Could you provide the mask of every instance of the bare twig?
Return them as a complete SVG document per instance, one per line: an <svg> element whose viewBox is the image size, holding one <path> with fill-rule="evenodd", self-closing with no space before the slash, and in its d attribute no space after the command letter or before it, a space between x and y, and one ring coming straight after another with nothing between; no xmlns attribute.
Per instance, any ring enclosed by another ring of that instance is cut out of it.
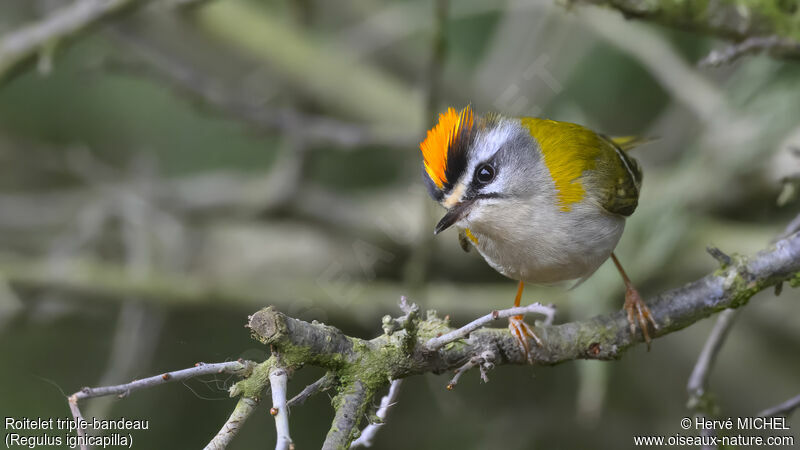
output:
<svg viewBox="0 0 800 450"><path fill-rule="evenodd" d="M785 229L775 240L775 241L786 238L800 230L800 213L787 225Z"/></svg>
<svg viewBox="0 0 800 450"><path fill-rule="evenodd" d="M361 446L366 447L372 447L374 438L379 429L383 424L388 414L389 409L396 404L397 399L403 379L398 380L393 380L390 385L389 392L382 398L378 409L376 413L379 422L371 423L362 430L361 435L352 443L350 448L356 448Z"/></svg>
<svg viewBox="0 0 800 450"><path fill-rule="evenodd" d="M226 448L239 431L241 427L247 419L255 410L257 405L257 401L250 397L241 397L233 411L218 433L214 437L203 450L221 450Z"/></svg>
<svg viewBox="0 0 800 450"><path fill-rule="evenodd" d="M552 323L555 313L555 308L552 306L546 306L539 303L535 303L530 305L520 307L516 307L498 311L494 311L479 318L458 329L429 340L425 345L431 350L436 350L451 342L464 338L474 331L492 321L517 315L523 315L533 313L544 315L546 319L545 323L548 324Z"/></svg>
<svg viewBox="0 0 800 450"><path fill-rule="evenodd" d="M718 248L711 246L707 246L706 251L724 267L729 266L733 261L731 257Z"/></svg>
<svg viewBox="0 0 800 450"><path fill-rule="evenodd" d="M331 372L327 372L325 375L313 383L305 387L302 391L287 402L287 407L290 409L296 406L302 405L307 399L316 394L328 390L336 384L336 376Z"/></svg>
<svg viewBox="0 0 800 450"><path fill-rule="evenodd" d="M401 296L399 307L404 314L400 317L394 318L390 315L385 315L382 320L382 328L387 335L391 335L398 330L406 330L407 332L404 338L407 340L411 339L416 340L417 332L416 327L416 323L419 317L419 306L414 303L409 303L406 296ZM411 344L409 341L405 343Z"/></svg>
<svg viewBox="0 0 800 450"><path fill-rule="evenodd" d="M739 311L738 309L729 309L720 313L714 327L706 341L688 381L687 388L689 395L688 407L699 413L711 414L713 408L707 396L708 380L717 356L724 343L727 336Z"/></svg>
<svg viewBox="0 0 800 450"><path fill-rule="evenodd" d="M243 375L247 374L251 370L255 363L245 360L208 364L199 363L194 367L170 372L118 385L91 388L86 387L68 397L70 408L75 419L81 418L78 402L84 399L114 395L125 397L135 391L177 381L181 381L204 375L225 373Z"/></svg>
<svg viewBox="0 0 800 450"><path fill-rule="evenodd" d="M273 405L270 412L274 417L275 421L277 434L275 450L288 450L293 447L289 429L289 409L287 405L287 390L288 374L285 368L277 367L270 371L269 377L271 388Z"/></svg>
<svg viewBox="0 0 800 450"><path fill-rule="evenodd" d="M401 296L399 303L398 301L398 306L403 313L407 315L419 310L419 307L414 303L409 303L407 296Z"/></svg>
<svg viewBox="0 0 800 450"><path fill-rule="evenodd" d="M757 414L758 417L767 417L780 416L787 417L791 415L794 411L800 408L800 394L780 404L762 411Z"/></svg>
<svg viewBox="0 0 800 450"><path fill-rule="evenodd" d="M713 50L706 56L698 62L698 66L718 66L730 63L741 57L746 55L763 51L780 51L793 52L797 53L800 49L800 43L775 35L770 36L760 36L750 37L740 42L728 46L719 50Z"/></svg>
<svg viewBox="0 0 800 450"><path fill-rule="evenodd" d="M468 360L465 364L455 370L455 374L448 384L446 389L452 390L457 384L461 376L470 369L477 366L480 370L481 379L484 383L488 383L488 370L491 370L494 366L494 362L496 358L495 354L490 351L485 351L478 355L474 356Z"/></svg>
<svg viewBox="0 0 800 450"><path fill-rule="evenodd" d="M71 396L68 401L69 407L75 421L79 424L84 420L81 412L77 403L77 400L73 401ZM77 425L76 431L79 438L84 438L86 434L85 430L81 425ZM84 439L81 439L80 450L87 450L88 447Z"/></svg>
<svg viewBox="0 0 800 450"><path fill-rule="evenodd" d="M38 64L40 68L49 68L51 64L48 60L52 56L55 46L67 39L73 37L86 28L126 8L147 3L143 0L76 0L68 5L55 11L47 17L38 22L33 23L11 32L0 38L0 84L7 79L7 75L14 69L38 54L46 62Z"/></svg>

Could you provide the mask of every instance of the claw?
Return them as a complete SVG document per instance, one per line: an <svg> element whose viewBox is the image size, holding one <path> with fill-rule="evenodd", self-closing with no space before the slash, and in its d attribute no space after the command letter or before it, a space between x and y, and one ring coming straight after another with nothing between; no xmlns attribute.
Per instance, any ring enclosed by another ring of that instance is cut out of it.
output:
<svg viewBox="0 0 800 450"><path fill-rule="evenodd" d="M636 327L637 323L641 330L649 351L651 340L648 325L652 325L654 331L659 329L650 310L644 302L638 292L631 286L626 287L625 303L624 307L627 313L627 317L632 335L636 335Z"/></svg>
<svg viewBox="0 0 800 450"><path fill-rule="evenodd" d="M625 300L624 308L627 313L627 317L630 327L631 334L635 337L637 321L641 330L649 351L651 340L648 328L648 323L652 325L654 330L658 330L659 328L652 315L649 309L642 299L638 292L633 286L619 261L612 251L611 258L623 279L626 287Z"/></svg>
<svg viewBox="0 0 800 450"><path fill-rule="evenodd" d="M542 340L536 335L532 327L523 320L523 316L519 315L509 318L509 331L516 339L527 360L532 363L532 358L528 341L528 337L533 338L537 345L541 347L543 344Z"/></svg>

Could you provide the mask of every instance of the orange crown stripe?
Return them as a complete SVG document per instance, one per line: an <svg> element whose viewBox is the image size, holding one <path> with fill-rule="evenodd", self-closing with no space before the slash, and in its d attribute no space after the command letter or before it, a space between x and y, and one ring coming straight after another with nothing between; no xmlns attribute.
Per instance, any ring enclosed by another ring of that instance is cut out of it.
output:
<svg viewBox="0 0 800 450"><path fill-rule="evenodd" d="M473 124L473 115L469 105L458 114L454 108L448 108L445 113L440 114L438 123L427 132L427 138L419 144L423 155L424 167L428 175L438 188L442 189L447 180L446 173L448 153L451 146L458 138L463 124L469 129Z"/></svg>

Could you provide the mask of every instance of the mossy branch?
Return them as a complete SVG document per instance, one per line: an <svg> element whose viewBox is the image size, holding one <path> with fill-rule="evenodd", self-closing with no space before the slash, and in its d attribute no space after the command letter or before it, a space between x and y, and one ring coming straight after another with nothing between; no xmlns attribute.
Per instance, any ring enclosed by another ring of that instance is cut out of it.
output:
<svg viewBox="0 0 800 450"><path fill-rule="evenodd" d="M425 344L430 338L453 330L446 321L439 318L435 312L429 312L426 319L417 319L415 326L367 340L347 336L336 328L318 323L310 323L289 317L269 306L251 316L249 326L258 340L273 347L287 366L298 367L308 364L322 367L332 372L339 379L340 391L333 401L337 413L324 448L347 448L356 436L366 409L373 403L374 394L387 386L391 380L427 373L441 373L457 369L474 356L490 352L494 355L493 364L528 364L525 356L506 329L483 328L473 332L465 339L451 343L437 350L430 350ZM713 273L682 287L662 293L649 301L649 306L659 326L656 338L677 331L719 311L742 306L755 294L769 287L788 281L794 286L800 284L800 233L795 233L752 257L732 256L729 264ZM620 311L586 320L557 325L539 326L536 330L545 345L533 349L533 364L552 365L576 359L610 360L619 358L625 350L643 341L641 335L631 336L624 311ZM405 339L410 331L416 333L416 345L409 346Z"/></svg>
<svg viewBox="0 0 800 450"><path fill-rule="evenodd" d="M328 371L324 377L287 403L283 392L279 397L280 408L284 414L293 405L299 405L308 397L330 387L339 386L333 401L335 418L323 445L323 449L347 449L358 436L363 420L370 413L375 395L394 381L416 375L480 367L482 376L495 365L506 364L525 365L528 361L507 329L485 328L472 331L465 338L451 342L435 350L426 344L431 339L456 330L433 311L429 311L426 318L419 317L417 306L401 301L401 308L405 315L398 319L384 318L384 334L370 340L350 337L334 327L315 322L310 323L289 317L272 307L264 308L250 317L248 324L255 338L271 348L273 355L263 363L233 362L202 366L170 373L123 385L100 388L86 388L69 398L75 418L81 417L77 404L79 398L116 394L214 371L236 373L244 378L231 388L230 395L242 397L233 414L207 448L224 448L253 409L278 369L284 378L307 365L320 366ZM793 287L800 286L800 232L796 232L751 257L731 256L724 259L725 265L713 273L682 287L665 292L647 302L659 326L656 338L682 329L718 311L742 306L761 290L787 282ZM625 350L643 341L641 334L631 335L624 311L619 311L585 320L558 325L537 325L537 333L545 344L532 349L533 364L552 365L576 359L610 360L619 358ZM280 424L289 446L287 415Z"/></svg>
<svg viewBox="0 0 800 450"><path fill-rule="evenodd" d="M471 356L486 350L497 350L501 358L497 364L527 364L511 336L505 329L485 328L472 332L468 339L448 345L436 352L429 351L424 344L426 339L437 334L455 330L433 313L419 323L418 343L405 355L394 354L392 345L399 342L406 331L364 340L346 336L336 328L316 323L312 324L291 318L270 307L261 310L251 317L250 326L258 339L273 346L284 355L289 355L293 364L308 363L336 371L360 364L375 353L384 353L383 362L390 363L392 359L403 359L401 363L385 368L384 378L394 379L429 372L439 373L456 368ZM731 265L685 286L665 292L647 301L660 327L655 336L662 336L686 327L721 310L742 306L757 292L785 281L797 284L800 279L800 235L796 233L752 257L735 257ZM617 312L585 320L556 325L536 327L546 345L533 349L535 364L551 365L575 359L616 359L627 349L641 341L641 335L630 336L624 311Z"/></svg>
<svg viewBox="0 0 800 450"><path fill-rule="evenodd" d="M760 45L748 45L747 51L768 50L774 56L796 58L800 57L800 3L794 0L780 1L724 0L720 1L668 0L645 1L635 0L580 0L581 2L613 8L623 13L626 18L642 19L675 28L698 32L740 43L755 38ZM742 53L726 51L734 58ZM716 54L715 65L721 54Z"/></svg>

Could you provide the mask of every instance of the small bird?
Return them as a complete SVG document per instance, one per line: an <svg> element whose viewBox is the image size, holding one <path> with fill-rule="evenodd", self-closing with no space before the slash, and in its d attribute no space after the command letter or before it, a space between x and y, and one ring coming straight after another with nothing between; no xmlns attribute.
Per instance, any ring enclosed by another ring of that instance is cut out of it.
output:
<svg viewBox="0 0 800 450"><path fill-rule="evenodd" d="M633 137L611 138L576 124L530 117L507 117L494 113L476 117L468 106L459 111L449 107L420 144L423 160L423 178L430 195L448 211L434 228L435 235L454 225L459 231L459 241L465 252L474 246L490 266L503 275L519 282L514 305L520 306L524 283L549 284L570 280L581 282L589 277L611 256L626 286L625 307L631 332L635 335L637 322L649 347L648 323L657 329L657 324L613 252L620 239L626 220L636 209L643 175L637 162L626 151L643 141ZM529 355L528 336L541 346L542 342L520 315L509 319L509 331L517 339L525 354Z"/></svg>

